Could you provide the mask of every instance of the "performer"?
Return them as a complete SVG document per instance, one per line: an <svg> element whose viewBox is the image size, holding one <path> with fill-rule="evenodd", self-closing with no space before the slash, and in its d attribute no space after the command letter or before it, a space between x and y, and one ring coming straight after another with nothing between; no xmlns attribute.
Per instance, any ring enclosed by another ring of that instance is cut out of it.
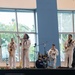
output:
<svg viewBox="0 0 75 75"><path fill-rule="evenodd" d="M18 36L21 41L22 45L22 64L23 66L21 67L25 68L29 68L29 49L31 44L28 34L24 34L24 36L25 37L21 38Z"/></svg>
<svg viewBox="0 0 75 75"><path fill-rule="evenodd" d="M40 54L38 57L38 59L35 64L36 64L36 68L45 68L44 62L43 59L43 55Z"/></svg>
<svg viewBox="0 0 75 75"><path fill-rule="evenodd" d="M68 36L68 40L64 43L65 53L65 66L71 68L72 67L73 55L73 51L75 43L73 39L72 40L72 35L70 33ZM68 60L69 58L69 62L68 64Z"/></svg>
<svg viewBox="0 0 75 75"><path fill-rule="evenodd" d="M15 51L17 47L17 46L13 38L11 38L11 41L8 45L9 58L10 69L16 68L16 64L15 66L16 63L15 58Z"/></svg>
<svg viewBox="0 0 75 75"><path fill-rule="evenodd" d="M51 66L56 68L56 61L58 54L58 49L56 49L55 44L52 44L52 48L48 51L48 55L50 60L50 64Z"/></svg>
<svg viewBox="0 0 75 75"><path fill-rule="evenodd" d="M75 68L75 48L74 46L73 53L73 59L72 64L72 68Z"/></svg>
<svg viewBox="0 0 75 75"><path fill-rule="evenodd" d="M19 46L20 52L20 66L18 67L22 68L22 44L20 42Z"/></svg>

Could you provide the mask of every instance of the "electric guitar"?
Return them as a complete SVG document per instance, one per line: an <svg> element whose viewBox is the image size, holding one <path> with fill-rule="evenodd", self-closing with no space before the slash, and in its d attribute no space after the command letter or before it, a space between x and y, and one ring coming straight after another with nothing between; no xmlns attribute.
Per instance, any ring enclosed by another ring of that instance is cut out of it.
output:
<svg viewBox="0 0 75 75"><path fill-rule="evenodd" d="M74 44L75 40L73 41L69 44L69 42L66 47L65 45L65 52L69 51L69 47Z"/></svg>

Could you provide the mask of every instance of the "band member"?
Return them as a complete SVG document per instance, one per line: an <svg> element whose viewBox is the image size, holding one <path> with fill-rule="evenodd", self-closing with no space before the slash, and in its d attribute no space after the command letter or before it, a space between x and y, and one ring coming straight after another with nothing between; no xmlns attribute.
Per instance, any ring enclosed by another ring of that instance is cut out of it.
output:
<svg viewBox="0 0 75 75"><path fill-rule="evenodd" d="M73 53L73 59L72 64L72 68L75 68L75 48L74 46Z"/></svg>
<svg viewBox="0 0 75 75"><path fill-rule="evenodd" d="M16 67L15 63L16 65L15 58L15 51L17 46L13 38L11 38L11 41L8 45L9 58L9 62L11 70L12 68L16 68Z"/></svg>
<svg viewBox="0 0 75 75"><path fill-rule="evenodd" d="M43 60L43 56L40 54L38 57L38 59L35 64L36 64L36 68L45 68L45 66Z"/></svg>
<svg viewBox="0 0 75 75"><path fill-rule="evenodd" d="M20 54L20 66L18 67L22 68L22 43L19 44Z"/></svg>
<svg viewBox="0 0 75 75"><path fill-rule="evenodd" d="M29 68L29 49L31 44L28 34L24 34L24 36L25 37L21 38L18 36L21 41L22 45L22 64L23 66L21 67L25 68Z"/></svg>
<svg viewBox="0 0 75 75"><path fill-rule="evenodd" d="M64 43L65 53L65 66L71 68L72 67L73 55L73 51L75 43L73 39L72 40L72 35L70 33L68 36L68 40ZM69 64L68 62L69 59Z"/></svg>
<svg viewBox="0 0 75 75"><path fill-rule="evenodd" d="M48 55L50 60L50 64L51 66L56 68L56 61L58 54L58 49L56 49L55 44L52 44L52 48L48 51Z"/></svg>

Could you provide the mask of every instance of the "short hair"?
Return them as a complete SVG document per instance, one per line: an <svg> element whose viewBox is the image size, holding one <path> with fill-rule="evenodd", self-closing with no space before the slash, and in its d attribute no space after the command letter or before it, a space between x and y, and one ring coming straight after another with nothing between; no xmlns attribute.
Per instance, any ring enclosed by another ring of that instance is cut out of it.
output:
<svg viewBox="0 0 75 75"><path fill-rule="evenodd" d="M55 46L55 44L52 44L52 46Z"/></svg>
<svg viewBox="0 0 75 75"><path fill-rule="evenodd" d="M11 40L14 40L12 37Z"/></svg>
<svg viewBox="0 0 75 75"><path fill-rule="evenodd" d="M72 34L70 34L68 35L72 37Z"/></svg>

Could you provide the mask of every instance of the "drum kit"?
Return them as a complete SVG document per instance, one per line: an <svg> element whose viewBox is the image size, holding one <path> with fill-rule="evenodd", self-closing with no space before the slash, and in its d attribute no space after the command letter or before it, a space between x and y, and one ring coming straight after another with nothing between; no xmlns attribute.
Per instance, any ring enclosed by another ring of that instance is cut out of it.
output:
<svg viewBox="0 0 75 75"><path fill-rule="evenodd" d="M35 62L36 66L36 68L47 68L48 66L48 60L49 62L48 57L49 56L40 54L38 57L37 61Z"/></svg>
<svg viewBox="0 0 75 75"><path fill-rule="evenodd" d="M44 54L39 53L41 52L36 51L36 46L40 46L38 45L36 45L36 42L34 47L35 48L34 53L34 59L35 63L34 67L37 68L47 68L48 66L49 59L48 54L46 51L46 45L47 41L46 43L40 44L44 46ZM35 62L35 56L37 53L37 60ZM35 55L35 53L36 53L36 54Z"/></svg>

